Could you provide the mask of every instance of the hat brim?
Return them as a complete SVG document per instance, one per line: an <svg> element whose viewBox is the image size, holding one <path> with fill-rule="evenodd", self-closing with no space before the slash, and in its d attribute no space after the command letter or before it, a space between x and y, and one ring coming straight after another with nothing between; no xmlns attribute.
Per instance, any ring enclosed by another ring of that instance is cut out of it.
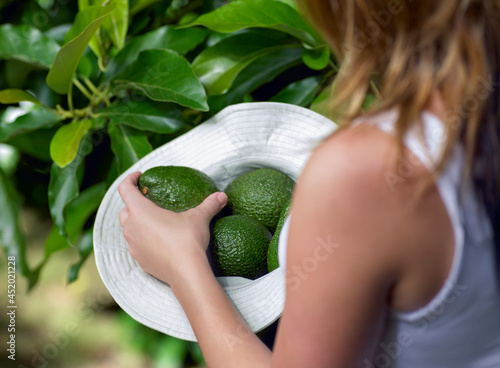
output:
<svg viewBox="0 0 500 368"><path fill-rule="evenodd" d="M120 176L109 188L98 210L94 228L94 246L97 269L106 287L119 306L134 319L151 328L180 339L196 341L196 337L184 312L169 286L144 271L130 254L118 218L118 213L124 206L117 189L127 174L137 171L143 172L151 167L171 165L192 167L202 171L212 178L220 190L224 190L231 181L243 173L256 168L267 167L278 169L296 180L315 146L335 129L336 125L326 118L310 110L293 105L279 103L263 102L232 105L183 135L160 147L141 159ZM238 277L218 277L220 284L248 325L255 332L260 331L278 319L283 310L285 293L285 276L280 267L272 272L255 280Z"/></svg>

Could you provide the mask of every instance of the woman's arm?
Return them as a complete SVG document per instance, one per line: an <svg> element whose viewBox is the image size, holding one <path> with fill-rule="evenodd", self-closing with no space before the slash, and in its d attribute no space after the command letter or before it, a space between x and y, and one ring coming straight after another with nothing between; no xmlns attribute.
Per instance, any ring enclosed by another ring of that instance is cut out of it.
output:
<svg viewBox="0 0 500 368"><path fill-rule="evenodd" d="M217 281L210 267L205 253L209 240L208 225L213 216L221 210L227 201L225 194L212 194L200 206L182 213L176 213L162 209L144 197L137 188L137 182L140 176L138 172L130 175L119 185L119 192L126 206L120 213L120 222L131 253L145 271L168 283L182 306L190 322L202 350L208 366L217 368L266 367L270 365L271 354L269 350L247 326Z"/></svg>
<svg viewBox="0 0 500 368"><path fill-rule="evenodd" d="M208 222L225 205L226 197L222 194L222 205L213 194L198 207L183 213L175 213L161 209L142 196L136 187L139 174L129 176L118 189L127 207L119 216L132 254L144 270L168 283L187 314L209 367L301 367L365 367L382 328L384 313L393 289L402 276L409 257L408 249L423 249L422 227L415 230L415 217L405 204L413 191L407 188L412 178L392 192L384 176L388 170L393 170L397 151L391 137L373 128L349 130L328 139L314 152L295 188L288 242L285 308L279 327L273 355L247 327L219 285L210 268L205 253L209 241ZM428 217L425 212L418 216Z"/></svg>

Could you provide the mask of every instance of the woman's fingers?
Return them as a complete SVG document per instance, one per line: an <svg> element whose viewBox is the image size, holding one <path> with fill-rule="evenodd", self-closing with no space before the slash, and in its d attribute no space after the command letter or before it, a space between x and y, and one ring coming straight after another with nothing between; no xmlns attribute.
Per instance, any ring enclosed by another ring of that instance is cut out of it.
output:
<svg viewBox="0 0 500 368"><path fill-rule="evenodd" d="M227 201L227 195L223 192L216 192L207 197L202 203L195 208L196 211L201 214L206 220L208 222L226 205Z"/></svg>
<svg viewBox="0 0 500 368"><path fill-rule="evenodd" d="M141 172L135 172L128 175L120 185L119 184L118 190L121 197L126 206L128 207L132 204L144 199L143 195L140 192L137 187L138 182L140 175L141 177Z"/></svg>

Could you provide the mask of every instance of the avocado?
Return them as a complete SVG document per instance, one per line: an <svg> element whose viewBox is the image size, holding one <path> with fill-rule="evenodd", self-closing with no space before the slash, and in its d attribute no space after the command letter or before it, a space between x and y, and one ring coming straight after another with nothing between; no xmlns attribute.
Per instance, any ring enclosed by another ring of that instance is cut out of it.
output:
<svg viewBox="0 0 500 368"><path fill-rule="evenodd" d="M192 168L181 166L159 166L148 169L144 172L139 179L139 189L142 194L159 206L166 209L176 212L182 212L197 206L207 197L211 194L218 191L217 187L210 177L201 171Z"/></svg>
<svg viewBox="0 0 500 368"><path fill-rule="evenodd" d="M288 215L289 214L291 201L289 200L285 205L280 215L280 218L276 228L276 230L271 240L268 251L267 261L268 273L279 267L278 252L279 238L281 230Z"/></svg>
<svg viewBox="0 0 500 368"><path fill-rule="evenodd" d="M239 276L251 279L255 279L265 274L267 267L267 257L268 249L271 238L271 234L265 226L255 219L247 216L239 215L233 215L221 218L215 222L212 234L211 243L207 252L211 260L211 264L215 274L219 276Z"/></svg>
<svg viewBox="0 0 500 368"><path fill-rule="evenodd" d="M252 217L258 220L263 224L271 231L275 230L282 210L284 206L291 197L292 192L295 182L285 174L277 170L270 168L260 168L244 174L234 180L226 187L225 192L228 197L228 205L235 215L244 215Z"/></svg>

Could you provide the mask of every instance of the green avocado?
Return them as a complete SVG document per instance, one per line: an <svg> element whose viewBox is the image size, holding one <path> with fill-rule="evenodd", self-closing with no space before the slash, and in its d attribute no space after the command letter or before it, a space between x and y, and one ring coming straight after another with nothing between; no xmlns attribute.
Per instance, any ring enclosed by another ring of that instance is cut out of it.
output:
<svg viewBox="0 0 500 368"><path fill-rule="evenodd" d="M221 218L215 222L212 234L211 243L208 250L208 253L214 273L219 276L239 276L251 279L255 279L265 274L267 267L267 255L271 234L265 226L255 219L247 216L239 215L232 215Z"/></svg>
<svg viewBox="0 0 500 368"><path fill-rule="evenodd" d="M285 205L280 215L280 218L276 228L276 230L272 238L269 246L267 258L267 262L268 272L270 272L279 267L278 254L279 236L285 221L289 213L291 201L289 200Z"/></svg>
<svg viewBox="0 0 500 368"><path fill-rule="evenodd" d="M166 209L176 212L182 212L197 206L207 197L211 194L218 191L217 187L210 177L201 171L189 167L179 166L158 166L146 170L141 176L139 180L139 189L142 194L159 206Z"/></svg>
<svg viewBox="0 0 500 368"><path fill-rule="evenodd" d="M235 179L226 187L225 192L228 197L228 204L234 214L250 216L258 220L263 224L271 231L275 230L282 210L285 205L290 199L295 182L285 174L277 170L269 168L261 168L244 174Z"/></svg>

